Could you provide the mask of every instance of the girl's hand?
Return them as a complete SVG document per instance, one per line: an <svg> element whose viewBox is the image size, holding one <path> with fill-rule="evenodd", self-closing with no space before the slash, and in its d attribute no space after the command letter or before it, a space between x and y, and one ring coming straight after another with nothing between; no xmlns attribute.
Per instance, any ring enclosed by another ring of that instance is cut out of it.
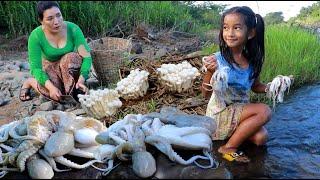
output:
<svg viewBox="0 0 320 180"><path fill-rule="evenodd" d="M215 72L215 69L216 71L218 65L217 62L216 58L213 54L213 56L208 56L205 60L206 63L204 64L207 69L207 71L211 72L211 73Z"/></svg>
<svg viewBox="0 0 320 180"><path fill-rule="evenodd" d="M85 80L83 76L81 75L80 75L77 83L76 84L76 89L77 89L81 88L79 89L86 93L87 94L88 89L84 84Z"/></svg>

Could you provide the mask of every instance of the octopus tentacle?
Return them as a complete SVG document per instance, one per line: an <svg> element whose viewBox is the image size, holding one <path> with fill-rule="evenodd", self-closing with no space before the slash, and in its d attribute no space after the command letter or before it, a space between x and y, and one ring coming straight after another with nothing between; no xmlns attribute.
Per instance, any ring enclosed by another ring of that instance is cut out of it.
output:
<svg viewBox="0 0 320 180"><path fill-rule="evenodd" d="M62 156L58 156L60 157L55 157L54 160L59 163L65 165L65 166L77 169L81 169L86 168L90 166L94 163L97 162L102 163L102 161L98 160L91 160L84 164L80 165L71 161L67 159Z"/></svg>
<svg viewBox="0 0 320 180"><path fill-rule="evenodd" d="M9 153L9 157L8 160L9 164L14 165L12 166L16 166L16 160L19 154L20 153Z"/></svg>
<svg viewBox="0 0 320 180"><path fill-rule="evenodd" d="M22 136L17 133L16 128L18 126L22 124L23 122L24 124L24 122L20 120L21 121L17 121L17 123L13 124L9 131L9 135L14 139L18 139L25 140L29 139L32 140L37 140L39 139L35 136L29 135L24 135Z"/></svg>
<svg viewBox="0 0 320 180"><path fill-rule="evenodd" d="M113 140L118 144L121 144L126 142L126 141L118 136L116 136L114 132L110 132L109 135L109 137Z"/></svg>
<svg viewBox="0 0 320 180"><path fill-rule="evenodd" d="M114 166L113 165L114 160L112 159L108 159L107 161L106 159L108 166L107 164L107 168L103 169L104 168L99 168L95 166L92 164L91 166L98 170L103 171L102 174L104 176L108 175L111 171L121 164L121 163L118 164Z"/></svg>
<svg viewBox="0 0 320 180"><path fill-rule="evenodd" d="M45 154L43 149L40 149L39 151L40 155L42 155L47 161L50 165L54 171L58 172L62 172L69 171L72 169L70 168L61 170L57 168L56 164L54 160L55 159L48 156Z"/></svg>
<svg viewBox="0 0 320 180"><path fill-rule="evenodd" d="M5 170L1 170L0 173L0 178L2 178L9 172Z"/></svg>
<svg viewBox="0 0 320 180"><path fill-rule="evenodd" d="M78 148L74 148L73 150L68 153L67 154L79 157L88 158L94 158L94 157L93 153L82 150Z"/></svg>
<svg viewBox="0 0 320 180"><path fill-rule="evenodd" d="M155 135L153 136L148 136L145 141L150 144L154 145L162 152L168 156L170 160L174 161L180 163L178 164L188 165L192 163L196 160L199 159L210 160L210 158L203 156L198 155L194 156L187 160L185 160L174 151L169 143L165 138L160 136ZM208 167L204 167L207 168L211 168L212 166ZM194 164L198 165L197 163Z"/></svg>
<svg viewBox="0 0 320 180"><path fill-rule="evenodd" d="M128 142L124 142L126 143L123 143L117 146L116 149L116 153L117 157L121 160L126 161L128 160L123 153L123 151L129 152L132 153L133 149L132 144Z"/></svg>
<svg viewBox="0 0 320 180"><path fill-rule="evenodd" d="M141 128L146 136L148 136L154 134L154 132L151 128L150 126L152 122L151 120L149 120L145 121L142 125Z"/></svg>
<svg viewBox="0 0 320 180"><path fill-rule="evenodd" d="M208 149L204 149L203 152L205 156L209 158L210 164L211 165L205 166L201 165L195 161L194 162L197 166L203 168L203 169L215 167L214 169L218 168L219 164L218 162L213 159L211 153L210 154Z"/></svg>
<svg viewBox="0 0 320 180"><path fill-rule="evenodd" d="M2 167L1 166L0 171L12 171L19 172L19 169L17 168L12 168ZM5 174L6 174L6 173L5 172Z"/></svg>
<svg viewBox="0 0 320 180"><path fill-rule="evenodd" d="M0 132L0 143L4 142L9 138L9 134L10 126L9 124L7 125L3 125L4 127L3 128L5 129L1 129Z"/></svg>
<svg viewBox="0 0 320 180"><path fill-rule="evenodd" d="M39 148L32 148L27 151L21 152L18 157L16 161L17 161L17 165L20 170L20 172L23 172L25 169L26 160L31 156L37 152Z"/></svg>
<svg viewBox="0 0 320 180"><path fill-rule="evenodd" d="M14 148L10 146L4 144L0 144L0 147L4 149L8 152L13 152L14 150ZM0 148L1 153L2 155L2 152Z"/></svg>

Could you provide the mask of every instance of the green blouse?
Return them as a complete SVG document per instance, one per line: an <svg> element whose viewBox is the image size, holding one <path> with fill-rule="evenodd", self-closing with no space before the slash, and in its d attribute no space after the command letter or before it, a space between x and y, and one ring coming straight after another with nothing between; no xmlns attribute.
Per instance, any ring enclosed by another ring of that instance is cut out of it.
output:
<svg viewBox="0 0 320 180"><path fill-rule="evenodd" d="M40 26L34 29L31 33L28 40L28 52L30 68L31 75L37 80L40 85L44 86L46 82L49 78L46 72L43 71L42 66L42 60L43 58L49 61L53 62L61 59L62 56L70 52L77 52L79 46L84 44L85 49L90 53L90 49L79 26L73 23L67 21L63 21L67 24L67 38L66 45L62 48L56 48L51 45L46 38L45 34ZM86 79L88 79L90 68L91 68L92 60L91 56L83 57L82 66L81 64L80 74Z"/></svg>

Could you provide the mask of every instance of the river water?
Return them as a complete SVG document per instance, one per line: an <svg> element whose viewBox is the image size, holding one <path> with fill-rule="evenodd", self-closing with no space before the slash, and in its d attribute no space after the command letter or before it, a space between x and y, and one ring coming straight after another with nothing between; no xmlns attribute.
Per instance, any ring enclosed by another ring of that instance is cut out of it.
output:
<svg viewBox="0 0 320 180"><path fill-rule="evenodd" d="M287 96L282 104L278 104L274 112L273 113L271 121L266 125L269 133L269 140L267 143L267 152L264 158L265 171L265 175L272 178L313 178L320 179L320 83L317 84L301 88Z"/></svg>

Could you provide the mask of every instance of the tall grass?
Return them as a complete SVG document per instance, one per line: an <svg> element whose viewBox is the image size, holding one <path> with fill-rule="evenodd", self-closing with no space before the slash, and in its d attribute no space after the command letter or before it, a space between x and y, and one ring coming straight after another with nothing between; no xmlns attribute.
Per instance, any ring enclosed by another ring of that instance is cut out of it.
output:
<svg viewBox="0 0 320 180"><path fill-rule="evenodd" d="M130 33L137 24L144 23L160 29L163 28L174 28L177 30L192 32L197 32L201 23L205 26L209 26L193 17L190 11L190 7L183 3L170 1L104 1L58 1L61 8L62 13L65 20L73 22L79 25L86 36L97 37L104 36L113 31L125 31ZM0 21L2 26L7 28L7 33L12 37L28 34L36 27L41 24L37 21L36 6L36 1L24 1L20 2L16 1L4 1L0 3ZM211 17L215 19L220 17Z"/></svg>
<svg viewBox="0 0 320 180"><path fill-rule="evenodd" d="M305 30L295 27L291 27L283 25L281 26L272 26L267 28L266 33L266 58L262 73L261 79L264 81L268 81L272 80L275 76L280 74L284 75L288 75L292 74L295 78L294 86L300 86L307 83L312 83L320 79L320 70L319 72L320 64L320 42L318 38L314 35Z"/></svg>
<svg viewBox="0 0 320 180"><path fill-rule="evenodd" d="M36 17L36 13L34 10L35 5L36 7L36 2L18 1L5 1L0 3L0 15L1 19L0 20L2 28L3 30L6 26L9 32L9 36L15 36L27 34L27 33L33 31L31 30L39 24Z"/></svg>
<svg viewBox="0 0 320 180"><path fill-rule="evenodd" d="M271 26L266 28L265 45L266 49L266 53L265 62L260 76L261 81L266 83L272 81L272 79L278 75L293 75L294 79L293 90L304 85L309 84L316 82L320 80L320 42L317 37L306 30L296 27L292 27L284 25L277 25L275 26ZM269 103L271 102L263 95L256 95L251 95L252 100L261 101Z"/></svg>

